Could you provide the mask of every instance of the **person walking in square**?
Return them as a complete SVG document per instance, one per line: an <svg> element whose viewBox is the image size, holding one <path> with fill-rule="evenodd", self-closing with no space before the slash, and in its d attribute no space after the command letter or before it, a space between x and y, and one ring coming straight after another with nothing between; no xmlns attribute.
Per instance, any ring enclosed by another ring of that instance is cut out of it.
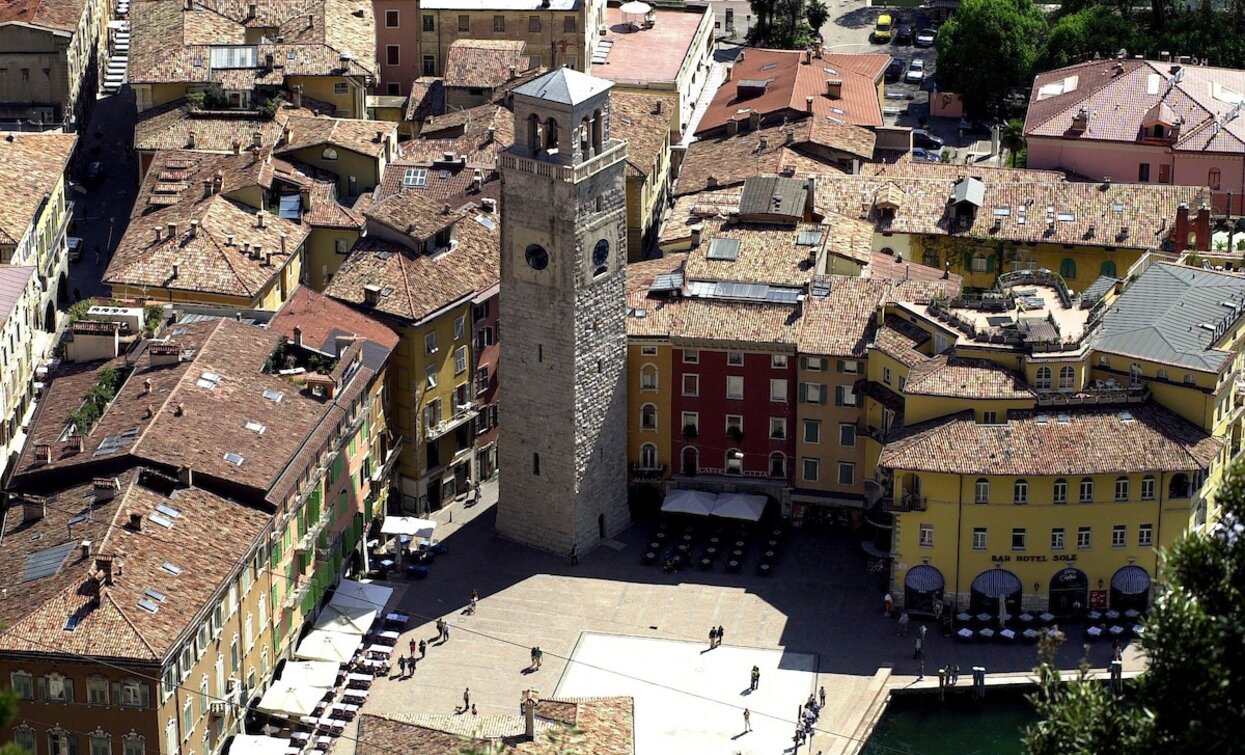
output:
<svg viewBox="0 0 1245 755"><path fill-rule="evenodd" d="M569 556L571 565L576 565L579 563L578 552L578 545L577 541L572 544Z"/></svg>
<svg viewBox="0 0 1245 755"><path fill-rule="evenodd" d="M750 710L746 707L743 712L744 726L744 733L748 733L752 731L750 720Z"/></svg>
<svg viewBox="0 0 1245 755"><path fill-rule="evenodd" d="M716 630L717 637L716 646L721 646L724 634L724 629L720 624Z"/></svg>
<svg viewBox="0 0 1245 755"><path fill-rule="evenodd" d="M465 688L463 695L463 708L465 712L470 706L470 692L469 688Z"/></svg>
<svg viewBox="0 0 1245 755"><path fill-rule="evenodd" d="M897 636L903 637L907 635L910 618L906 610L901 612L899 619L896 632Z"/></svg>
<svg viewBox="0 0 1245 755"><path fill-rule="evenodd" d="M928 629L927 624L922 624L919 628L919 635L921 640L925 639Z"/></svg>
<svg viewBox="0 0 1245 755"><path fill-rule="evenodd" d="M530 651L530 664L529 668L534 671L537 667L537 647L533 646Z"/></svg>
<svg viewBox="0 0 1245 755"><path fill-rule="evenodd" d="M709 650L714 649L716 646L717 637L716 628L711 627L708 634L709 638Z"/></svg>
<svg viewBox="0 0 1245 755"><path fill-rule="evenodd" d="M405 656L399 656L398 660L398 664L400 669L400 678L406 678L406 672L407 662Z"/></svg>
<svg viewBox="0 0 1245 755"><path fill-rule="evenodd" d="M426 655L426 650L427 646L425 641L422 639L418 642L419 658L422 660Z"/></svg>
<svg viewBox="0 0 1245 755"><path fill-rule="evenodd" d="M470 598L470 614L473 615L476 611L477 604L478 600L478 594L476 590L472 590Z"/></svg>
<svg viewBox="0 0 1245 755"><path fill-rule="evenodd" d="M824 708L826 704L826 692L824 686L821 686L819 690L819 707Z"/></svg>
<svg viewBox="0 0 1245 755"><path fill-rule="evenodd" d="M757 690L759 686L760 672L759 667L754 665L751 671L751 679L750 690L753 691Z"/></svg>
<svg viewBox="0 0 1245 755"><path fill-rule="evenodd" d="M884 616L889 618L892 614L893 602L893 598L891 594L887 593L884 598Z"/></svg>
<svg viewBox="0 0 1245 755"><path fill-rule="evenodd" d="M408 643L408 647L411 655L414 656L416 651L417 645L416 641L413 637Z"/></svg>

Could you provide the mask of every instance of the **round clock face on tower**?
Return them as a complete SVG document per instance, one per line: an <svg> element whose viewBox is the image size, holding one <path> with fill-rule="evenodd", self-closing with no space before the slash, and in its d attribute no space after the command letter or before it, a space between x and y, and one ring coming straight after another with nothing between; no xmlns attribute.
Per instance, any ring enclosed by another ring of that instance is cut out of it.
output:
<svg viewBox="0 0 1245 755"><path fill-rule="evenodd" d="M602 274L606 271L610 253L610 244L608 240L604 239L600 239L596 243L592 251L592 263L594 270L594 276Z"/></svg>
<svg viewBox="0 0 1245 755"><path fill-rule="evenodd" d="M525 260L530 267L535 270L543 270L548 266L549 258L547 250L538 244L530 244L525 251Z"/></svg>

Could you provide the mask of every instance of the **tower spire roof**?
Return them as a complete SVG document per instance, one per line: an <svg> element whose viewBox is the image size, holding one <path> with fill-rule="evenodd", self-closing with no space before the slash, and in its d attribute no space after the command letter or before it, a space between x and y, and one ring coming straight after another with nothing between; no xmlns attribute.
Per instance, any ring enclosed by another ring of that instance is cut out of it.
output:
<svg viewBox="0 0 1245 755"><path fill-rule="evenodd" d="M559 68L514 89L513 93L573 106L579 104L605 91L614 85L611 81L596 77L568 68Z"/></svg>

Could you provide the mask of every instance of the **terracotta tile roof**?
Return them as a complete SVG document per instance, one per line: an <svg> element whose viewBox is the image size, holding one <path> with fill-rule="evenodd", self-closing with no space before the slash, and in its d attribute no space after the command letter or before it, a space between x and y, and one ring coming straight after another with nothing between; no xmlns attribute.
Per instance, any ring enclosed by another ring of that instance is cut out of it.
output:
<svg viewBox="0 0 1245 755"><path fill-rule="evenodd" d="M671 338L701 341L726 341L786 345L794 347L798 342L801 328L799 310L791 305L770 303L709 299L685 299L675 315Z"/></svg>
<svg viewBox="0 0 1245 755"><path fill-rule="evenodd" d="M804 286L811 277L814 259L825 241L821 226L804 223L795 227L756 223L732 222L728 219L711 218L704 221L700 245L690 252L685 269L685 276L688 281L728 281L786 286ZM710 259L710 254L717 239L739 241L737 254L734 260ZM823 240L812 246L799 243L804 231L822 232Z"/></svg>
<svg viewBox="0 0 1245 755"><path fill-rule="evenodd" d="M893 256L879 251L872 251L868 265L861 273L867 277L890 280L896 286L889 299L895 301L926 302L933 297L955 297L963 286L963 275L940 270L916 262L900 261Z"/></svg>
<svg viewBox="0 0 1245 755"><path fill-rule="evenodd" d="M701 225L706 218L720 217L724 218L738 211L743 189L742 184L730 188L698 192L693 194L685 194L675 198L673 206L665 213L659 235L659 244L671 243L690 238L691 230L694 226Z"/></svg>
<svg viewBox="0 0 1245 755"><path fill-rule="evenodd" d="M831 116L846 124L861 126L883 126L878 84L890 59L889 55L833 53L807 61L804 51L771 50L748 48L732 68L731 79L720 87L700 123L698 133L710 133L723 128L732 119L747 121L750 112L760 112L764 120L786 117L797 118L806 117L807 97L813 97L813 114L820 117ZM842 81L841 96L832 100L827 93L827 80ZM765 82L763 90L752 87L740 93L741 83Z"/></svg>
<svg viewBox="0 0 1245 755"><path fill-rule="evenodd" d="M325 294L367 312L391 317L403 322L418 322L441 307L487 289L500 280L500 227L496 217L488 217L473 208L465 212L454 211L456 245L449 253L431 256L402 244L385 241L372 234L360 239L334 276ZM417 193L405 192L390 199L389 209L414 206ZM374 306L366 304L364 287L369 285L381 286L380 303ZM493 227L488 229L478 218L486 219ZM412 221L410 217L398 217L395 221ZM441 217L439 204L435 211Z"/></svg>
<svg viewBox="0 0 1245 755"><path fill-rule="evenodd" d="M445 203L419 191L401 191L383 198L377 197L365 214L371 220L382 223L395 231L410 237L415 242L421 244L449 226L456 225L462 216Z"/></svg>
<svg viewBox="0 0 1245 755"><path fill-rule="evenodd" d="M32 439L19 459L13 484L24 490L38 490L57 483L62 470L121 464L129 457L171 468L191 467L197 477L232 481L262 501L304 448L303 440L333 409L333 403L315 395L291 379L262 372L281 336L269 330L226 319L180 325L164 334L179 348L180 360L170 365L152 364L152 341L135 357L134 369L102 417L83 440L83 452L76 452L61 438L70 408L76 407L95 380L90 366L73 365L52 376L50 388L59 403L42 402L32 422ZM37 462L33 448L44 442L52 448L51 463ZM262 434L246 427L247 422L260 423L267 428ZM223 458L230 453L243 457L239 465ZM195 431L210 421L212 433ZM144 381L152 380L149 392Z"/></svg>
<svg viewBox="0 0 1245 755"><path fill-rule="evenodd" d="M831 356L862 357L874 327L876 314L886 288L886 282L846 276L824 276L819 279L830 286L827 296L809 295L805 300L799 340L800 353Z"/></svg>
<svg viewBox="0 0 1245 755"><path fill-rule="evenodd" d="M389 352L398 346L399 336L385 325L331 298L302 285L290 298L268 325L269 329L293 341L295 327L300 330L303 344L320 352L336 355L335 339L339 336L355 336L369 340Z"/></svg>
<svg viewBox="0 0 1245 755"><path fill-rule="evenodd" d="M776 126L733 136L721 135L697 140L690 144L682 161L674 194L682 195L741 184L747 179L757 175L778 174L798 178L832 173L836 166L799 151L785 141L792 128Z"/></svg>
<svg viewBox="0 0 1245 755"><path fill-rule="evenodd" d="M866 160L872 160L876 145L876 134L873 130L850 124L836 123L830 116L820 117L804 119L792 125L796 145L809 144L841 151Z"/></svg>
<svg viewBox="0 0 1245 755"><path fill-rule="evenodd" d="M249 3L238 0L196 0L188 11L184 3L161 0L138 0L131 7L132 49L129 79L137 84L218 82L227 88L251 90L258 84L282 85L286 76L364 76L372 73L375 63L375 30L371 6L348 0L316 0L309 4L287 0L270 0L258 3L254 19L249 15ZM211 47L225 45L249 45L255 49L256 66L236 69L211 66ZM275 30L272 41L255 42L255 30ZM270 71L262 67L267 56L272 55L274 66Z"/></svg>
<svg viewBox="0 0 1245 755"><path fill-rule="evenodd" d="M310 207L302 206L302 221L315 228L361 229L366 221L364 215L338 202L337 193L337 178L330 173L298 161L275 158L271 162L273 180L278 183L284 182L309 191Z"/></svg>
<svg viewBox="0 0 1245 755"><path fill-rule="evenodd" d="M199 176L211 175L211 166L224 173L224 192L252 185L270 185L272 163L252 155L211 155L192 153L175 153L164 158L157 156L136 202L136 212L120 242L103 280L112 285L144 286L252 298L261 293L279 273L291 255L297 253L309 232L308 226L253 209L215 193L207 196ZM172 238L167 225L175 223L177 234ZM249 251L258 246L263 250L259 255Z"/></svg>
<svg viewBox="0 0 1245 755"><path fill-rule="evenodd" d="M1036 395L1019 374L1001 367L990 361L949 356L944 354L936 356L913 368L907 382L906 393L913 395L936 396L967 399L1033 399Z"/></svg>
<svg viewBox="0 0 1245 755"><path fill-rule="evenodd" d="M671 117L678 109L678 97L673 94L655 93L627 90L616 90L611 92L611 134L616 138L624 139L628 142L627 171L628 176L647 176L654 170L663 151L668 151L671 137Z"/></svg>
<svg viewBox="0 0 1245 755"><path fill-rule="evenodd" d="M863 265L868 264L871 258L874 232L873 224L863 220L832 212L827 214L822 223L823 229L827 232L826 251L831 254L846 258Z"/></svg>
<svg viewBox="0 0 1245 755"><path fill-rule="evenodd" d="M4 264L0 264L0 327L5 323L36 273L36 267L19 266Z"/></svg>
<svg viewBox="0 0 1245 755"><path fill-rule="evenodd" d="M228 111L193 111L181 100L139 113L135 129L135 149L142 151L169 149L192 149L204 152L231 152L235 141L244 149L255 143L255 133L261 133L260 145L270 149L279 143L284 125L293 116L332 115L334 106L312 100L304 95L302 108L295 108L288 104L281 107L272 119L266 119L258 115ZM193 148L190 140L194 133Z"/></svg>
<svg viewBox="0 0 1245 755"><path fill-rule="evenodd" d="M467 108L455 108L426 118L420 131L420 139L456 138L467 134L482 135L493 122L501 106L491 103L485 103ZM511 113L506 114L513 120Z"/></svg>
<svg viewBox="0 0 1245 755"><path fill-rule="evenodd" d="M47 133L19 133L9 132L0 141L0 183L4 188L0 201L0 243L15 245L19 243L34 220L40 204L54 189L62 177L75 146L77 138L75 134Z"/></svg>
<svg viewBox="0 0 1245 755"><path fill-rule="evenodd" d="M1173 230L1176 209L1182 202L1194 208L1211 199L1209 189L1152 184L1102 184L1060 180L1060 174L1044 171L1015 170L1001 173L973 167L912 163L875 167L859 175L832 175L818 182L818 209L871 221L879 228L898 233L940 235L951 234L1012 241L1097 245L1146 249L1158 246ZM949 201L957 181L968 176L978 177L985 187L984 200L967 227L955 226L955 209ZM884 219L879 200L884 204L899 201L890 220Z"/></svg>
<svg viewBox="0 0 1245 755"><path fill-rule="evenodd" d="M907 367L913 368L930 358L916 349L931 339L927 332L908 321L898 317L888 317L883 325L877 329L874 335L873 347Z"/></svg>
<svg viewBox="0 0 1245 755"><path fill-rule="evenodd" d="M415 122L422 119L431 113L440 112L444 107L444 90L443 81L436 77L420 77L413 82L408 96L405 120Z"/></svg>
<svg viewBox="0 0 1245 755"><path fill-rule="evenodd" d="M172 490L167 479L158 491L139 482L140 470L129 469L120 476L114 498L96 504L91 482L67 488L45 499L44 518L23 524L21 505L7 511L0 543L0 562L15 579L24 572L28 577L20 583L24 599L4 601L5 625L0 634L0 650L37 653L84 653L96 656L152 661L164 660L184 636L196 629L202 613L262 534L272 515L194 487ZM97 554L111 555L125 568L114 567L112 584L101 584L92 575ZM178 512L167 529L149 517L160 505ZM31 555L38 552L46 559L45 576L30 577ZM84 559L78 545L84 540L91 541L91 556ZM143 516L141 531L130 525L131 514ZM182 571L176 575L163 567L167 562ZM140 606L140 599L157 608L154 612ZM77 625L71 630L65 629L71 616ZM70 525L73 517L87 517Z"/></svg>
<svg viewBox="0 0 1245 755"><path fill-rule="evenodd" d="M451 87L492 89L505 83L519 73L527 71L529 64L529 59L526 53L526 43L522 41L495 39L458 39L450 44L444 64L444 86Z"/></svg>
<svg viewBox="0 0 1245 755"><path fill-rule="evenodd" d="M1082 475L1169 471L1190 471L1208 468L1224 444L1201 429L1156 404L1128 407L1129 419L1123 419L1121 409L1104 407L1069 409L1061 415L1030 412L1011 412L1005 424L988 425L975 423L971 410L905 428L889 437L878 461L878 467L957 474L1032 475Z"/></svg>
<svg viewBox="0 0 1245 755"><path fill-rule="evenodd" d="M278 153L286 153L304 148L324 145L347 149L367 157L378 158L385 154L386 144L396 139L397 124L392 122L337 118L295 116L288 119L286 126L289 132L288 136L278 148Z"/></svg>
<svg viewBox="0 0 1245 755"><path fill-rule="evenodd" d="M536 741L527 741L523 735L524 723L520 716L482 716L471 718L456 716L413 716L397 714L395 719L366 713L360 717L358 755L392 755L397 752L413 751L422 755L457 755L471 748L520 755L558 755L569 752L589 752L595 755L634 755L634 718L633 701L629 696L562 700L541 700L536 707Z"/></svg>
<svg viewBox="0 0 1245 755"><path fill-rule="evenodd" d="M3 0L0 4L0 24L9 24L13 23L66 32L75 33L87 4L84 0Z"/></svg>
<svg viewBox="0 0 1245 755"><path fill-rule="evenodd" d="M649 297L648 291L657 276L681 270L687 258L687 254L672 254L661 258L628 264L626 274L628 316L626 321L627 335L631 337L670 337L674 321L682 302L680 298Z"/></svg>
<svg viewBox="0 0 1245 755"><path fill-rule="evenodd" d="M1245 93L1245 71L1184 64L1177 82L1172 74L1174 63L1149 60L1121 60L1107 59L1087 62L1037 74L1025 123L1025 136L1053 136L1080 140L1139 143L1146 116L1159 114L1167 125L1179 127L1171 149L1194 152L1239 152L1245 148L1245 121L1227 117ZM1090 114L1084 132L1072 131L1072 117L1083 108Z"/></svg>

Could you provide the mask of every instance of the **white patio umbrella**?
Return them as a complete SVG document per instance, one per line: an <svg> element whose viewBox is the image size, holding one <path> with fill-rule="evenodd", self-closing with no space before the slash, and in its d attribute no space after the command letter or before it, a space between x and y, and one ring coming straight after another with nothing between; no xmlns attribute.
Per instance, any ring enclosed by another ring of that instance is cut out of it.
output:
<svg viewBox="0 0 1245 755"><path fill-rule="evenodd" d="M360 636L368 632L375 621L379 610L371 610L352 605L343 606L330 604L323 611L315 624L315 629L337 632L343 632Z"/></svg>
<svg viewBox="0 0 1245 755"><path fill-rule="evenodd" d="M670 490L663 502L661 510L668 513L680 513L704 516L708 516L714 508L718 496L716 494L698 490L682 489Z"/></svg>
<svg viewBox="0 0 1245 755"><path fill-rule="evenodd" d="M262 712L281 715L300 716L309 715L326 694L329 688L287 683L282 680L275 683L264 695L256 707Z"/></svg>
<svg viewBox="0 0 1245 755"><path fill-rule="evenodd" d="M361 636L342 632L319 630L314 630L305 637L296 650L294 657L307 660L321 660L345 663L351 660L360 643Z"/></svg>
<svg viewBox="0 0 1245 755"><path fill-rule="evenodd" d="M384 608L389 598L393 593L393 589L379 585L351 580L342 580L338 586L330 602L330 606L341 608L360 608L366 610L378 611Z"/></svg>
<svg viewBox="0 0 1245 755"><path fill-rule="evenodd" d="M621 5L620 10L622 14L629 15L645 15L652 11L652 6L640 0L631 0Z"/></svg>
<svg viewBox="0 0 1245 755"><path fill-rule="evenodd" d="M336 682L341 664L331 661L311 661L289 661L284 666L279 683L293 685L304 685L314 687L332 687Z"/></svg>
<svg viewBox="0 0 1245 755"><path fill-rule="evenodd" d="M233 737L230 747L230 755L283 755L289 746L289 740L272 737L255 735L239 734Z"/></svg>

